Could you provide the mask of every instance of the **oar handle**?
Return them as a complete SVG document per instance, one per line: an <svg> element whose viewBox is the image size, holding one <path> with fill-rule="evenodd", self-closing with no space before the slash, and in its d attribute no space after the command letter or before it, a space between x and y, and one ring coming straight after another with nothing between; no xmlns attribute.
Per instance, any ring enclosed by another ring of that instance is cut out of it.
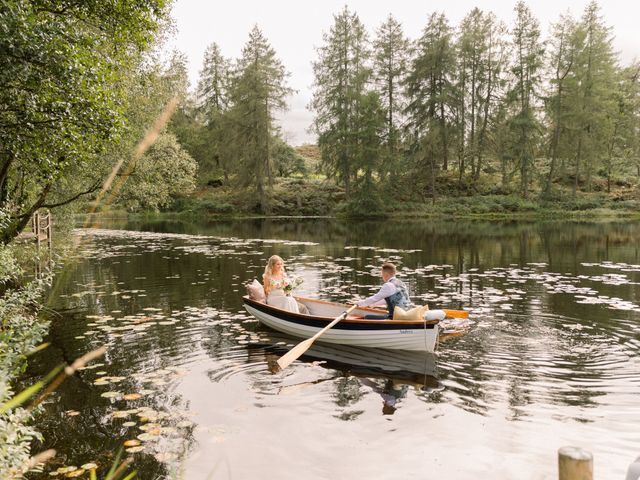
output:
<svg viewBox="0 0 640 480"><path fill-rule="evenodd" d="M331 322L319 331L313 336L311 338L314 340L323 334L332 327L339 322L347 317L347 315L358 306L354 304L352 306L337 317Z"/></svg>

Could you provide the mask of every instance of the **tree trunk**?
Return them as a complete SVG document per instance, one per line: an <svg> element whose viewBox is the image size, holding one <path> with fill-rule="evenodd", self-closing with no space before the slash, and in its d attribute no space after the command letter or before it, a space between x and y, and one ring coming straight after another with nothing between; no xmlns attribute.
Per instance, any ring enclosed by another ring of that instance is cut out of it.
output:
<svg viewBox="0 0 640 480"><path fill-rule="evenodd" d="M0 230L0 243L4 245L9 243L18 236L29 222L34 212L36 212L43 205L51 187L51 184L46 184L42 191L40 193L37 200L26 210L21 214L12 218L6 228Z"/></svg>

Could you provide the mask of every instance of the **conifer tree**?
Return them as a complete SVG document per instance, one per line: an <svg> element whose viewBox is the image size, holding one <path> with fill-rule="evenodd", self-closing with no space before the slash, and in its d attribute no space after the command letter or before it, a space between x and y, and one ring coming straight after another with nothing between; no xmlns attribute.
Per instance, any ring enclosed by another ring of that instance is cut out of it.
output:
<svg viewBox="0 0 640 480"><path fill-rule="evenodd" d="M452 123L450 118L453 99L452 81L454 77L455 62L452 37L453 33L444 14L433 13L430 17L422 35L415 45L415 52L406 81L408 125L412 132L411 138L415 144L412 150L417 152L419 170L428 174L431 183L432 199L434 196L436 171L440 168L447 171Z"/></svg>
<svg viewBox="0 0 640 480"><path fill-rule="evenodd" d="M270 209L268 191L273 186L273 174L271 154L272 138L277 132L274 116L275 112L286 108L286 99L293 91L285 84L288 74L259 28L255 26L249 34L249 39L242 51L242 55L237 64L229 95L232 106L225 117L229 125L227 142L234 150L230 153L238 159L237 177L241 185L254 187L258 196L260 210L264 213L268 213Z"/></svg>
<svg viewBox="0 0 640 480"><path fill-rule="evenodd" d="M512 40L513 58L511 66L512 82L507 97L513 111L510 119L511 127L515 133L514 151L520 172L520 192L523 198L528 198L537 138L540 127L536 112L536 104L541 84L541 78L540 74L544 59L544 51L540 37L539 23L524 2L520 1L516 6L516 18L514 27L512 31Z"/></svg>
<svg viewBox="0 0 640 480"><path fill-rule="evenodd" d="M468 167L473 181L477 182L490 146L491 127L499 107L500 92L504 80L502 73L505 63L504 25L491 13L485 13L475 7L462 21L456 49L458 64L456 69L458 73L455 85L457 101L454 112L457 142L459 177L460 183Z"/></svg>
<svg viewBox="0 0 640 480"><path fill-rule="evenodd" d="M360 156L358 140L362 108L371 71L368 62L370 54L365 29L358 16L345 7L338 15L334 15L334 23L329 33L324 35L324 45L318 49L319 59L313 64L314 76L314 92L310 107L315 111L313 127L318 136L318 144L321 150L322 166L327 174L336 178L344 185L347 197L351 194L352 184L357 178L359 165L357 160Z"/></svg>
<svg viewBox="0 0 640 480"><path fill-rule="evenodd" d="M573 191L575 196L584 168L586 189L590 191L593 172L598 166L598 161L605 157L609 138L613 132L612 120L616 107L613 93L615 89L615 72L617 67L612 45L611 29L604 24L598 4L593 0L586 8L576 33L580 47L576 56L576 94L573 99L574 103L570 106L575 114L577 135Z"/></svg>
<svg viewBox="0 0 640 480"><path fill-rule="evenodd" d="M384 160L381 165L381 174L389 173L396 174L400 161L400 127L402 123L402 112L405 104L402 92L402 85L406 72L409 49L409 42L403 32L402 25L390 14L385 22L377 29L375 38L373 42L373 78L384 109L386 127L383 134L384 154Z"/></svg>
<svg viewBox="0 0 640 480"><path fill-rule="evenodd" d="M216 169L222 171L225 181L229 181L229 172L232 167L230 158L225 153L225 130L224 113L229 109L229 94L231 70L231 62L223 56L219 46L214 42L206 50L197 90L198 100L198 108L204 125L203 134L203 166L205 170Z"/></svg>
<svg viewBox="0 0 640 480"><path fill-rule="evenodd" d="M548 66L550 79L549 84L549 92L546 98L546 114L548 119L550 164L544 189L544 196L549 198L552 194L552 184L559 170L564 172L568 152L564 152L563 147L569 142L563 141L568 134L568 123L570 123L569 111L566 107L568 93L575 89L574 83L576 78L574 74L576 50L575 33L576 28L574 19L566 14L561 16L560 20L552 26L552 31L549 45Z"/></svg>

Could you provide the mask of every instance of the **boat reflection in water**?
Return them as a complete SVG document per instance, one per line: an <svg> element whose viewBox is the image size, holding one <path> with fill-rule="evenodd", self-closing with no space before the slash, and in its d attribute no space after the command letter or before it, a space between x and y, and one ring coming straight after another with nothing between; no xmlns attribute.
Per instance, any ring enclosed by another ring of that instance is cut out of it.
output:
<svg viewBox="0 0 640 480"><path fill-rule="evenodd" d="M398 401L407 395L410 388L426 393L445 389L437 376L436 355L429 352L407 351L315 343L297 360L339 372L338 378L356 377L361 385L369 388L380 395L383 401L383 414L394 414ZM270 340L249 346L254 355L263 355L271 373L277 373L281 371L277 364L277 359L300 341L296 338L277 332L264 332L262 336ZM336 379L332 377L281 387L280 394L288 393L292 390Z"/></svg>

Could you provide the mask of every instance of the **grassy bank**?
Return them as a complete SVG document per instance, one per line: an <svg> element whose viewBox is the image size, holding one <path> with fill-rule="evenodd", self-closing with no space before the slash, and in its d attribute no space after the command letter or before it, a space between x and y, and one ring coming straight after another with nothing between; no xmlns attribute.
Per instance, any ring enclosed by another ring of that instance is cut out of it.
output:
<svg viewBox="0 0 640 480"><path fill-rule="evenodd" d="M408 185L394 186L366 193L353 194L348 202L344 190L326 179L277 179L269 198L269 213L262 213L256 196L253 192L229 186L201 187L195 194L177 200L165 214L204 217L283 216L341 216L372 217L501 218L549 218L556 217L569 218L640 217L640 193L634 188L617 189L610 193L598 192L586 193L578 192L574 197L569 189L557 189L553 199L542 199L535 193L527 200L514 194L492 193L490 187L483 192L464 192L442 183L434 198Z"/></svg>

